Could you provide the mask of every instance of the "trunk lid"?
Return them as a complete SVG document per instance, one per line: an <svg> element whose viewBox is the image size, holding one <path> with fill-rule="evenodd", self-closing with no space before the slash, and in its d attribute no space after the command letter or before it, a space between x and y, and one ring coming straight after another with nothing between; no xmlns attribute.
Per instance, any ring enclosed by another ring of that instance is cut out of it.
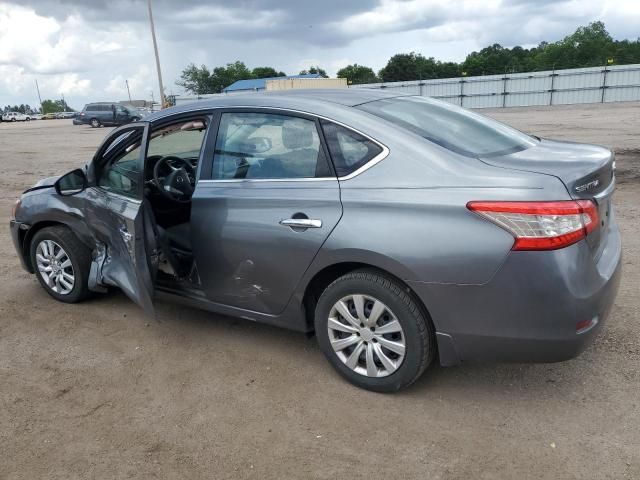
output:
<svg viewBox="0 0 640 480"><path fill-rule="evenodd" d="M573 199L590 199L595 201L598 207L600 226L586 238L596 258L599 256L606 242L605 237L611 213L611 197L613 193L615 184L615 158L613 152L604 147L570 142L541 139L537 146L506 155L480 158L483 162L498 167L552 175L560 179L564 184Z"/></svg>

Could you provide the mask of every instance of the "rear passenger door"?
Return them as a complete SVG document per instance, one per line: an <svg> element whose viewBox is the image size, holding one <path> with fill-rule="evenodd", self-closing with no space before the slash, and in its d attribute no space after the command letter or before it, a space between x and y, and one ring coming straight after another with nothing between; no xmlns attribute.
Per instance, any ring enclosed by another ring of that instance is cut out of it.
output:
<svg viewBox="0 0 640 480"><path fill-rule="evenodd" d="M226 305L267 314L278 314L284 310L302 276L342 215L338 180L330 164L317 118L279 110L235 109L223 111L218 117L217 137L212 135L210 141L216 143L205 150L213 153L212 158L204 158L200 178L193 197L191 221L194 255L205 294L209 300Z"/></svg>

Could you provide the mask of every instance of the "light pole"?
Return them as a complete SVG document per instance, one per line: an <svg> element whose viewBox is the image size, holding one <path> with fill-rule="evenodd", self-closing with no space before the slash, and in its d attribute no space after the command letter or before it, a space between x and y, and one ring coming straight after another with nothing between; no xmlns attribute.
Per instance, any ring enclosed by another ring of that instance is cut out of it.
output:
<svg viewBox="0 0 640 480"><path fill-rule="evenodd" d="M126 85L128 93L129 102L131 103L132 99L131 101L131 96L129 87L128 80L125 80Z"/></svg>
<svg viewBox="0 0 640 480"><path fill-rule="evenodd" d="M154 25L152 9L151 0L148 0L148 10L149 16L155 56L156 65L158 77L160 91L160 95L161 109L164 108L165 102L164 91L159 57Z"/></svg>
<svg viewBox="0 0 640 480"><path fill-rule="evenodd" d="M37 79L35 79L35 83L39 100L40 104L40 110L43 114L42 109L42 102L40 93L38 84Z"/></svg>

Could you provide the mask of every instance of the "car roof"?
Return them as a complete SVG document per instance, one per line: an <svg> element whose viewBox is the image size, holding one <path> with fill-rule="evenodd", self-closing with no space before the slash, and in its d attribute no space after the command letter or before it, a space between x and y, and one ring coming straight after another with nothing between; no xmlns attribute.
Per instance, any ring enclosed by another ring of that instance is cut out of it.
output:
<svg viewBox="0 0 640 480"><path fill-rule="evenodd" d="M222 95L181 105L157 112L144 119L151 122L170 115L214 108L241 106L252 107L270 107L295 109L313 112L315 106L323 110L329 105L333 104L345 107L351 107L378 100L411 95L387 92L379 89L350 88L346 89L304 89L228 95Z"/></svg>

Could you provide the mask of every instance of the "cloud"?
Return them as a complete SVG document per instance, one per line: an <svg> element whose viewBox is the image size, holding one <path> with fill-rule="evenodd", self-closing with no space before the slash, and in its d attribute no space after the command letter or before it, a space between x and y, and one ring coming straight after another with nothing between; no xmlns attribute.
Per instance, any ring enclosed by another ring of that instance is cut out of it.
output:
<svg viewBox="0 0 640 480"><path fill-rule="evenodd" d="M349 63L358 63L379 70L394 53L414 51L443 60L461 61L470 52L494 43L505 45L535 45L543 40L555 41L592 20L603 20L615 38L636 38L640 15L640 2L633 0L326 0L319 2L292 0L192 0L187 3L173 0L152 0L166 93L180 93L175 81L188 63L205 64L211 67L239 60L251 67L268 65L288 73L295 73L312 65L319 65L331 75ZM90 101L127 99L124 80L128 80L133 98L159 97L145 0L0 0L0 103L38 103L33 81L38 78L43 98L57 98L62 92L75 109Z"/></svg>

